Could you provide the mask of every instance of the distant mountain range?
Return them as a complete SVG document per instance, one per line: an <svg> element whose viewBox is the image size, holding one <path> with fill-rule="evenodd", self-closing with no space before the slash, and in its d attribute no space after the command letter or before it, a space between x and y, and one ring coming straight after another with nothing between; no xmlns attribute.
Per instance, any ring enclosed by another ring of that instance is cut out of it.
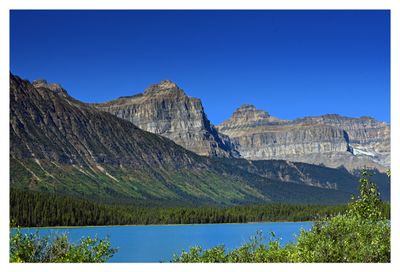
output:
<svg viewBox="0 0 400 272"><path fill-rule="evenodd" d="M25 190L42 191L91 199L102 202L114 202L144 205L229 205L274 202L313 203L338 203L347 201L358 189L357 172L350 172L344 168L330 168L320 165L288 161L281 156L277 156L280 160L271 160L275 151L268 153L267 160L251 151L251 138L258 133L235 136L240 126L226 125L234 122L225 122L217 128L208 120L199 99L189 97L174 83L167 81L149 87L143 94L122 98L102 104L85 104L73 98L58 84L50 84L43 80L31 82L10 74L10 187ZM286 142L279 142L279 151L287 144L304 144L303 152L317 152L311 146L320 145L321 152L348 152L349 156L370 159L372 165L381 165L376 160L375 153L384 156L389 150L379 140L381 131L386 129L383 124L368 119L376 133L366 133L367 138L351 136L358 135L358 130L333 129L334 125L318 125L316 131L314 124L323 121L310 119L290 121L283 121L269 117L270 122L279 124L278 129L286 125L304 127L300 136L286 137ZM389 185L383 174L377 172L375 178L385 199L389 198ZM330 136L338 142L329 146L326 141ZM268 146L269 142L261 139L259 149L263 144ZM327 131L325 136L318 136L319 131ZM314 145L305 141L320 140ZM268 125L261 121L255 127ZM366 147L378 146L372 152ZM247 106L252 112L257 110ZM253 161L242 158L258 159Z"/></svg>
<svg viewBox="0 0 400 272"><path fill-rule="evenodd" d="M380 122L370 117L352 118L331 114L320 116L299 118L295 120L284 120L271 116L267 112L257 109L252 105L244 104L233 113L232 117L216 127L211 124L206 115L199 99L187 96L176 84L170 81L163 81L148 88L143 93L128 97L122 97L106 103L94 104L97 108L111 113L136 125L144 130L164 136L172 140L176 143L200 155L224 157L239 157L252 160L263 160L278 159L318 164L336 168L342 166L350 170L358 169L366 166L384 171L390 167L390 126L384 122Z"/></svg>
<svg viewBox="0 0 400 272"><path fill-rule="evenodd" d="M243 105L233 113L232 117L216 127L220 132L229 136L233 144L243 158L254 160L280 159L318 164L322 164L329 167L338 167L343 166L350 170L359 169L364 167L375 168L381 171L387 170L390 166L390 126L384 122L380 122L370 117L352 118L333 114L311 117L306 117L293 120L283 120L270 116L267 112L257 109L252 105Z"/></svg>

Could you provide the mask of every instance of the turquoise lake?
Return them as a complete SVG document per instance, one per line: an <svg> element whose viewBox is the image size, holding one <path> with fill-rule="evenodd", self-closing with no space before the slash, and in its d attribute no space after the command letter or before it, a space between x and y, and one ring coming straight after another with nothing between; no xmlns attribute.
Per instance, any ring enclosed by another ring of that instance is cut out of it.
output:
<svg viewBox="0 0 400 272"><path fill-rule="evenodd" d="M271 232L274 232L277 238L281 238L281 243L284 244L295 241L296 237L300 232L301 228L308 230L312 227L312 222L276 222L272 223L223 224L168 225L136 226L115 226L95 227L73 228L26 228L22 230L24 233L38 230L40 235L58 234L67 233L71 241L76 242L83 236L87 236L103 238L108 236L113 247L118 247L118 252L108 262L169 262L172 258L174 254L180 254L182 250L187 250L191 247L197 245L208 248L223 244L229 251L249 241L250 237L255 235L257 230L261 230L267 241Z"/></svg>

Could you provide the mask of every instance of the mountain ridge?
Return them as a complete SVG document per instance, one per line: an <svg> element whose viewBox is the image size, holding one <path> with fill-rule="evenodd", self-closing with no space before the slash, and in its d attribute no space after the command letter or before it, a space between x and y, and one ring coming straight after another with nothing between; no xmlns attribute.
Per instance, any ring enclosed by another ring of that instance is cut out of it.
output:
<svg viewBox="0 0 400 272"><path fill-rule="evenodd" d="M177 84L169 80L165 80L159 83L151 85L142 93L127 97L119 98L108 102L93 104L98 108L130 121L145 130L165 136L180 145L200 155L207 156L243 158L253 160L263 160L278 159L324 165L335 168L343 166L352 171L365 167L374 168L384 173L390 165L390 126L371 117L363 116L359 118L343 116L336 114L326 114L318 116L308 116L297 118L293 120L285 120L271 115L266 111L258 109L253 104L243 104L226 120L219 125L215 126L208 120L200 99L188 96ZM188 108L187 101L196 105Z"/></svg>
<svg viewBox="0 0 400 272"><path fill-rule="evenodd" d="M337 167L344 166L350 170L360 169L365 166L375 168L383 172L390 166L390 126L371 117L365 117L356 118L343 116L336 114L327 114L319 116L309 116L292 120L282 120L276 117L272 117L264 111L256 109L254 105L247 104L238 108L229 119L216 126L220 132L227 135L232 141L243 158L253 160L280 159L317 164L323 164L329 167Z"/></svg>
<svg viewBox="0 0 400 272"><path fill-rule="evenodd" d="M144 131L127 121L70 97L67 93L54 91L45 86L35 87L31 83L10 74L10 186L17 189L50 192L111 202L119 202L152 205L231 205L276 202L307 203L339 203L348 201L351 194L357 190L357 177L347 172L335 169L317 168L322 176L312 180L305 178L306 174L296 164L292 165L282 161L261 163L228 158L222 161L218 158L200 156L159 135ZM331 176L332 171L348 183L349 187L335 188L330 184L336 183Z"/></svg>

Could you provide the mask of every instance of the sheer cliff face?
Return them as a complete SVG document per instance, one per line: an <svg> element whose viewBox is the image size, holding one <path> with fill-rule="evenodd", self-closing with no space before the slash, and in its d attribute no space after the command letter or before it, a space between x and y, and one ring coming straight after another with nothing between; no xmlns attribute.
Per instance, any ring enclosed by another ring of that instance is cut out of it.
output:
<svg viewBox="0 0 400 272"><path fill-rule="evenodd" d="M346 133L349 146L349 150L353 155L366 157L384 166L390 167L390 126L384 122L380 122L370 117L351 118L333 114L313 117L307 117L296 120L299 122L314 123L325 124L334 127L343 129Z"/></svg>
<svg viewBox="0 0 400 272"><path fill-rule="evenodd" d="M321 163L327 166L336 167L343 165L349 169L359 168L365 166L374 167L382 170L390 165L390 127L384 123L380 122L368 117L356 118L350 118L337 115L328 115L298 119L292 121L282 120L271 116L266 112L257 109L251 105L243 105L227 120L217 127L220 132L229 136L240 153L242 157L253 160L272 159L281 159L319 164Z"/></svg>
<svg viewBox="0 0 400 272"><path fill-rule="evenodd" d="M136 125L141 129L167 137L176 143L200 155L227 157L236 157L239 155L234 150L228 137L223 135L219 135L217 131L207 118L201 103L200 99L189 97L174 83L170 81L162 81L161 83L153 85L146 89L143 94L128 97L124 97L108 102L94 105L99 109L109 112Z"/></svg>

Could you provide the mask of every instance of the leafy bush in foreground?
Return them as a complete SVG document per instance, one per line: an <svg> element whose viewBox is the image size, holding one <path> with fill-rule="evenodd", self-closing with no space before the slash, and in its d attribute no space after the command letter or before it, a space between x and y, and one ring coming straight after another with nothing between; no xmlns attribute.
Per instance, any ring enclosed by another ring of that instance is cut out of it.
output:
<svg viewBox="0 0 400 272"><path fill-rule="evenodd" d="M261 231L258 231L255 236L251 237L249 242L230 252L226 251L223 245L218 246L210 249L204 250L199 246L192 247L188 252L184 252L179 256L174 256L173 262L182 262L186 263L203 262L211 263L218 262L237 263L270 262L287 262L287 258L290 253L290 247L281 248L279 240L270 240L267 245L263 243L264 237Z"/></svg>
<svg viewBox="0 0 400 272"><path fill-rule="evenodd" d="M390 222L383 216L383 206L376 185L369 180L370 175L367 171L363 171L360 180L360 195L349 204L345 213L316 222L310 231L302 230L296 242L281 246L280 241L274 238L265 244L261 233L257 233L255 237L252 237L250 242L230 252L226 252L224 245L205 250L200 247L194 247L178 256L174 256L173 262L390 262Z"/></svg>
<svg viewBox="0 0 400 272"><path fill-rule="evenodd" d="M117 250L111 247L109 240L100 240L97 238L85 237L87 238L82 238L78 244L74 244L70 243L66 234L58 236L51 240L49 236L41 237L36 233L30 234L22 234L20 229L18 228L15 234L10 236L10 262L21 262L38 263L54 262L58 263L75 262L87 262L94 263L105 262L115 254Z"/></svg>

